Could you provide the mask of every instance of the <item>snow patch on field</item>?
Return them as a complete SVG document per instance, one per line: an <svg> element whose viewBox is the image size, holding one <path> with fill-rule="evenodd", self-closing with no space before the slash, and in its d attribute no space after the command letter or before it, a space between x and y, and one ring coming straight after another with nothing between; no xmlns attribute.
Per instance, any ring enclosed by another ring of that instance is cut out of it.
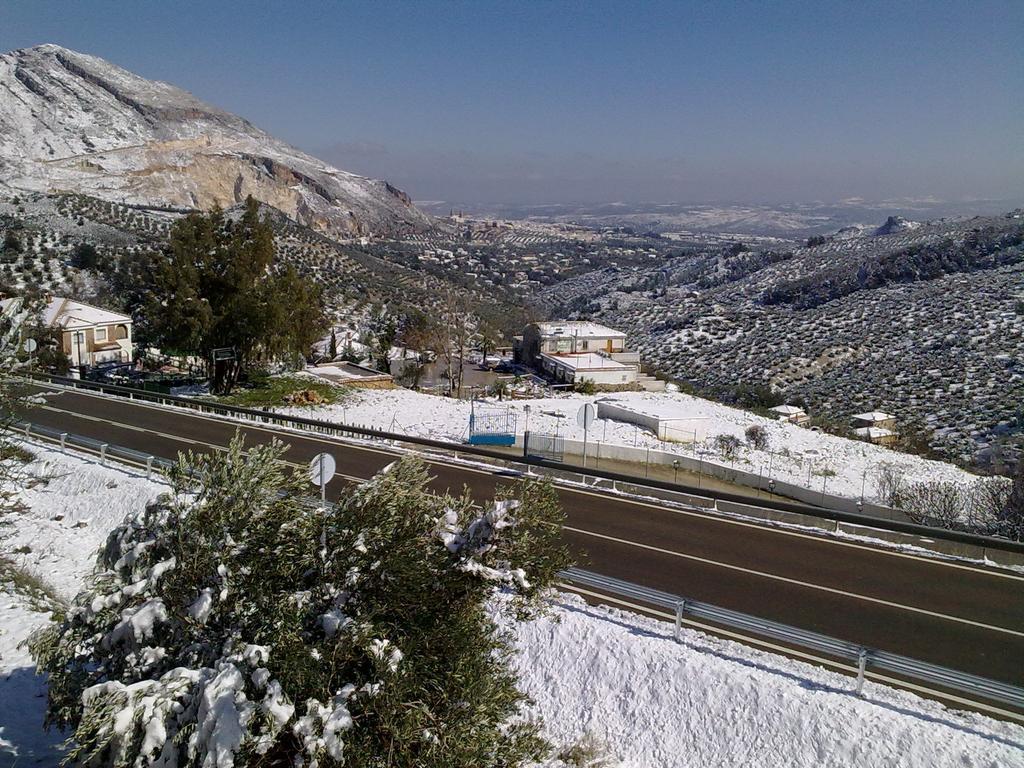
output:
<svg viewBox="0 0 1024 768"><path fill-rule="evenodd" d="M25 467L29 486L18 495L28 511L14 516L12 528L5 531L4 548L20 567L48 582L65 601L74 597L94 564L96 552L109 531L127 515L140 511L166 487L113 466L105 467L80 457L62 454L38 444L27 445L37 458ZM49 613L37 606L27 597L0 583L0 765L56 765L60 758L64 733L43 730L46 697L45 679L37 676L27 650L18 646L49 620Z"/></svg>
<svg viewBox="0 0 1024 768"><path fill-rule="evenodd" d="M975 714L952 711L938 703L880 685L866 683L864 699L852 694L852 678L687 629L677 644L669 624L603 607L591 607L576 595L559 595L549 616L510 627L517 650L515 663L525 692L535 701L534 712L543 717L548 736L556 744L571 744L589 735L624 767L675 766L733 766L740 768L891 766L930 768L937 766L1024 766L1024 728Z"/></svg>
<svg viewBox="0 0 1024 768"><path fill-rule="evenodd" d="M530 622L505 625L515 644L514 662L526 693L536 701L532 711L544 718L547 736L558 747L570 746L589 734L624 766L865 766L1024 766L1024 728L974 714L960 713L907 693L868 683L864 700L850 694L851 678L687 629L680 644L672 640L670 625L610 609L590 607L574 595L556 595L550 615ZM30 511L15 518L11 549L27 545L32 550L20 555L23 564L53 583L63 597L71 598L93 566L95 550L124 515L137 512L166 487L159 483L76 456L32 445L38 458L27 468L35 478L49 478L22 493ZM25 597L0 589L0 765L56 765L64 734L42 730L46 681L34 675L30 657L17 645L48 620L48 614L33 609Z"/></svg>
<svg viewBox="0 0 1024 768"><path fill-rule="evenodd" d="M895 467L911 482L936 481L967 483L977 478L950 464L928 460L863 442L830 435L677 392L628 392L590 396L569 394L557 397L489 403L514 410L519 434L528 426L532 433L557 433L570 440L582 441L584 434L575 419L581 404L608 398L619 404L668 420L685 420L699 423L706 436L694 446L659 440L656 435L633 424L598 418L588 432L593 457L597 451L596 443L649 448L687 456L701 455L706 463L716 463L820 491L824 483L828 493L859 499L863 487L869 501L876 495L876 470L886 463ZM470 402L401 389L360 391L331 406L278 409L283 413L396 432L406 435L463 442L468 436ZM768 451L742 447L734 463L723 461L714 447L716 436L726 434L744 440L745 430L754 424L764 428L768 436Z"/></svg>

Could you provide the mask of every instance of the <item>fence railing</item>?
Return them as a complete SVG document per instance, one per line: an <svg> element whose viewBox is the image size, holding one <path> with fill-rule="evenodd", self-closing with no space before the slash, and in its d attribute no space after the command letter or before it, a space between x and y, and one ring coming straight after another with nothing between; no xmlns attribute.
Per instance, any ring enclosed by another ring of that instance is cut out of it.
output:
<svg viewBox="0 0 1024 768"><path fill-rule="evenodd" d="M540 467L549 470L577 473L587 478L602 479L741 505L825 519L836 522L970 545L982 548L1024 554L1024 543L998 537L964 532L821 507L798 502L784 502L773 499L754 499L749 496L569 464L533 455L519 456L486 448L385 431L363 426L344 424L282 414L271 411L229 405L198 399L144 391L132 388L31 372L29 379L141 401L173 406L248 421L342 437L360 437L419 446L501 462Z"/></svg>
<svg viewBox="0 0 1024 768"><path fill-rule="evenodd" d="M11 426L14 430L28 438L41 437L59 445L62 450L71 447L82 449L97 455L102 464L109 459L123 461L146 470L147 480L152 477L153 472L169 468L174 462L168 459L89 437L50 427L19 420Z"/></svg>
<svg viewBox="0 0 1024 768"><path fill-rule="evenodd" d="M571 568L559 573L559 577L571 586L591 588L605 595L622 598L670 611L674 614L676 639L680 639L682 623L709 622L712 626L725 627L738 632L772 639L854 664L857 671L855 690L859 696L862 692L865 675L875 669L961 693L975 698L968 700L951 697L941 691L928 692L995 712L1024 723L1024 688L940 666L746 614L577 568ZM172 466L172 461L107 442L41 425L19 422L14 427L27 437L43 437L65 449L69 447L81 448L97 455L102 463L111 460L122 461L146 470L148 479L154 471ZM984 705L984 701L995 702L1015 708L1017 712L1003 710Z"/></svg>
<svg viewBox="0 0 1024 768"><path fill-rule="evenodd" d="M1024 723L1024 688L850 642L716 606L577 568L571 568L558 574L570 586L590 588L600 593L671 611L675 617L675 636L679 640L683 623L709 622L712 632L716 625L749 635L768 638L803 649L823 654L827 657L852 663L857 672L855 692L862 695L865 676L875 670L922 682L972 697L969 701L950 696L942 691L929 691L934 694L976 705ZM1017 711L1006 711L987 706L983 702L996 702L1011 707ZM902 682L889 678L887 682Z"/></svg>

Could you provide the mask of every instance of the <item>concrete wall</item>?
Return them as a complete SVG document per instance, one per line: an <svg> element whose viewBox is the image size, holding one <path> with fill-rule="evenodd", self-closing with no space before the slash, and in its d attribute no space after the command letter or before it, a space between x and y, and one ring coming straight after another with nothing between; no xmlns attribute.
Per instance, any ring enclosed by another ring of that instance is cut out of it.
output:
<svg viewBox="0 0 1024 768"><path fill-rule="evenodd" d="M641 465L649 462L653 465L672 465L673 461L678 461L680 469L696 472L736 485L768 491L769 477L685 455L657 450L602 442L598 440L590 440L587 445L588 467L601 468L601 460L613 460L635 463ZM806 503L856 514L863 514L890 520L909 521L908 517L901 511L869 503L859 506L856 499L825 493L776 479L773 490L775 494ZM578 462L583 452L583 442L564 438L563 445L564 454L566 462ZM522 435L517 437L517 446L522 448Z"/></svg>
<svg viewBox="0 0 1024 768"><path fill-rule="evenodd" d="M1024 566L1024 554L993 548L936 538L923 539L916 535L862 525L839 522L815 516L761 507L753 497L749 503L734 502L653 488L644 485L590 478L580 472L542 469L539 473L598 488L602 487L640 496L657 498L725 513L871 538L898 545L909 545L950 556L984 560L1006 566ZM900 511L869 504L858 510L855 501L825 494L826 504L832 508L887 519L908 521ZM599 456L633 461L637 452L646 456L647 450L597 443L588 443L588 467ZM706 474L736 482L753 478L755 488L757 478L747 473L704 462L702 469ZM780 486L806 492L807 500L816 504L821 504L822 494L777 482L775 492L780 493ZM682 457L651 450L651 462L665 463L666 457L692 461L691 457ZM566 457L582 446L580 442L565 440Z"/></svg>
<svg viewBox="0 0 1024 768"><path fill-rule="evenodd" d="M660 440L682 443L691 443L705 439L708 419L704 418L682 419L662 419L657 416L640 412L620 403L604 401L597 401L598 417L638 425L657 435Z"/></svg>

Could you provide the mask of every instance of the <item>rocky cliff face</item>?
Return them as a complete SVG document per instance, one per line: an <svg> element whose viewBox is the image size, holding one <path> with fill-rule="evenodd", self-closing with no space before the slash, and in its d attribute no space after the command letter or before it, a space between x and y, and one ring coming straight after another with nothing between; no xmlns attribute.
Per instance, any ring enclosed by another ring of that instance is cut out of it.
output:
<svg viewBox="0 0 1024 768"><path fill-rule="evenodd" d="M231 206L250 195L283 211L297 221L333 237L422 231L432 227L432 219L413 206L408 196L388 183L341 171L278 140L239 117L203 103L190 94L167 83L147 80L100 59L53 45L44 45L0 55L0 184L20 190L78 192L117 202L187 209Z"/></svg>

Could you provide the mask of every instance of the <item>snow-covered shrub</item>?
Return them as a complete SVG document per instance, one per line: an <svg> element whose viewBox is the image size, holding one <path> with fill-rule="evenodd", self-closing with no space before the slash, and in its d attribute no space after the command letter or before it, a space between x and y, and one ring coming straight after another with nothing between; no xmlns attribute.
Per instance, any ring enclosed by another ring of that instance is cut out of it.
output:
<svg viewBox="0 0 1024 768"><path fill-rule="evenodd" d="M768 449L769 445L769 437L765 428L758 424L754 424L746 428L744 435L747 442L753 449L763 451Z"/></svg>
<svg viewBox="0 0 1024 768"><path fill-rule="evenodd" d="M170 474L173 492L111 532L89 585L62 619L33 639L32 650L40 670L50 673L49 723L75 728L70 761L89 766L429 766L513 766L546 754L537 726L522 717L523 699L509 666L510 646L483 610L496 586L513 594L508 609L524 616L541 609L538 598L568 561L558 542L561 515L549 484L526 483L499 489L497 500L480 510L467 497L433 496L423 464L404 458L363 486L349 490L336 509L323 510L305 499L302 479L288 477L279 445L257 446L246 455L237 439L224 456L183 456Z"/></svg>
<svg viewBox="0 0 1024 768"><path fill-rule="evenodd" d="M718 434L715 439L714 444L720 455L725 461L730 461L735 460L742 442L736 436L729 434Z"/></svg>

